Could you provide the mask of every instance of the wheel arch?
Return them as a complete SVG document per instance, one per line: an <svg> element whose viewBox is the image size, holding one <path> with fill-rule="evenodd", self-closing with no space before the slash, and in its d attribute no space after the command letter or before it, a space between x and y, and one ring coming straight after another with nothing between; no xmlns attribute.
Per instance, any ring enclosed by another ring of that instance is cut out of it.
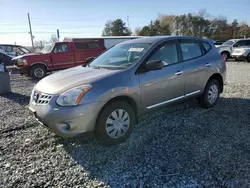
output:
<svg viewBox="0 0 250 188"><path fill-rule="evenodd" d="M220 93L222 93L224 89L224 87L223 78L221 74L217 73L216 73L212 75L208 80L206 84L207 87L207 83L208 84L210 80L217 80L219 82L220 86Z"/></svg>
<svg viewBox="0 0 250 188"><path fill-rule="evenodd" d="M97 122L99 118L102 111L110 104L116 101L123 101L129 104L132 108L135 114L136 119L136 123L140 122L139 121L139 115L138 106L134 99L128 96L122 95L121 96L117 96L113 98L112 98L105 103L100 110L97 116L96 122Z"/></svg>

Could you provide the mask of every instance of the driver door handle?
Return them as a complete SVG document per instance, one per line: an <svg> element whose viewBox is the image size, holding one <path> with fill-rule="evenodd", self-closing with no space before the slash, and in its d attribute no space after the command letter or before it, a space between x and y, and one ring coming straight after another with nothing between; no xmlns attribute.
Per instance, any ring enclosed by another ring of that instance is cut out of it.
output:
<svg viewBox="0 0 250 188"><path fill-rule="evenodd" d="M179 71L175 73L175 75L179 75L183 74L183 71Z"/></svg>
<svg viewBox="0 0 250 188"><path fill-rule="evenodd" d="M206 67L210 67L211 65L211 63L206 63L205 65Z"/></svg>

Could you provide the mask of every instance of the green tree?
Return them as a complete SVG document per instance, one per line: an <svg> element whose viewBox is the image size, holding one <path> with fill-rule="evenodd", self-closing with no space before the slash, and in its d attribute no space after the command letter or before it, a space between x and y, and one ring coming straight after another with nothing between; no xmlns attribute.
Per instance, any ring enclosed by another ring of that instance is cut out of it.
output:
<svg viewBox="0 0 250 188"><path fill-rule="evenodd" d="M233 38L236 38L238 35L238 30L239 24L237 20L238 19L234 19L232 23L231 24L233 34Z"/></svg>
<svg viewBox="0 0 250 188"><path fill-rule="evenodd" d="M161 24L159 20L154 20L156 21L151 21L149 25L145 26L139 31L138 30L138 35L143 36L161 36L168 35L172 34L170 32L169 25L163 24Z"/></svg>
<svg viewBox="0 0 250 188"><path fill-rule="evenodd" d="M105 36L129 36L131 35L131 31L126 27L126 23L124 22L120 19L118 19L111 21L112 20L107 21L103 30L102 35Z"/></svg>

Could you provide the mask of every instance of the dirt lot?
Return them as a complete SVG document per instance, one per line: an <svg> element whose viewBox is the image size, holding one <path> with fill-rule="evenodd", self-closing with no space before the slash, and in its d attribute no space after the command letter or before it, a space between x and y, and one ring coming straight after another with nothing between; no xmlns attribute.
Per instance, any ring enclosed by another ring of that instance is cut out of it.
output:
<svg viewBox="0 0 250 188"><path fill-rule="evenodd" d="M28 109L29 96L35 83L30 80L18 75L11 75L12 90L13 94L0 97L0 187L132 187L190 187L250 187L250 64L244 63L228 62L227 84L219 102L215 108L207 110L200 107L195 100L172 106L142 118L140 124L136 126L129 140L117 146L105 147L99 145L93 137L78 139L61 139L37 123L31 115Z"/></svg>

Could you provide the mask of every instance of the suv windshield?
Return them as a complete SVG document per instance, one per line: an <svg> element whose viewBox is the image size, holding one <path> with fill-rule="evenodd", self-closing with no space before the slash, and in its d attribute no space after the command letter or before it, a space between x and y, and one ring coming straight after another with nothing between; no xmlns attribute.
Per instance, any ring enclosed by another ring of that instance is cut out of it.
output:
<svg viewBox="0 0 250 188"><path fill-rule="evenodd" d="M50 44L45 45L45 46L41 52L42 53L47 54L45 53L50 53L52 50L54 46L54 44L52 43Z"/></svg>
<svg viewBox="0 0 250 188"><path fill-rule="evenodd" d="M230 46L234 44L234 41L230 40L229 40L225 42L221 45Z"/></svg>
<svg viewBox="0 0 250 188"><path fill-rule="evenodd" d="M129 67L137 62L138 60L150 46L152 44L146 43L127 43L123 44L119 44L113 47L94 60L89 66L93 68L122 69L128 68Z"/></svg>

